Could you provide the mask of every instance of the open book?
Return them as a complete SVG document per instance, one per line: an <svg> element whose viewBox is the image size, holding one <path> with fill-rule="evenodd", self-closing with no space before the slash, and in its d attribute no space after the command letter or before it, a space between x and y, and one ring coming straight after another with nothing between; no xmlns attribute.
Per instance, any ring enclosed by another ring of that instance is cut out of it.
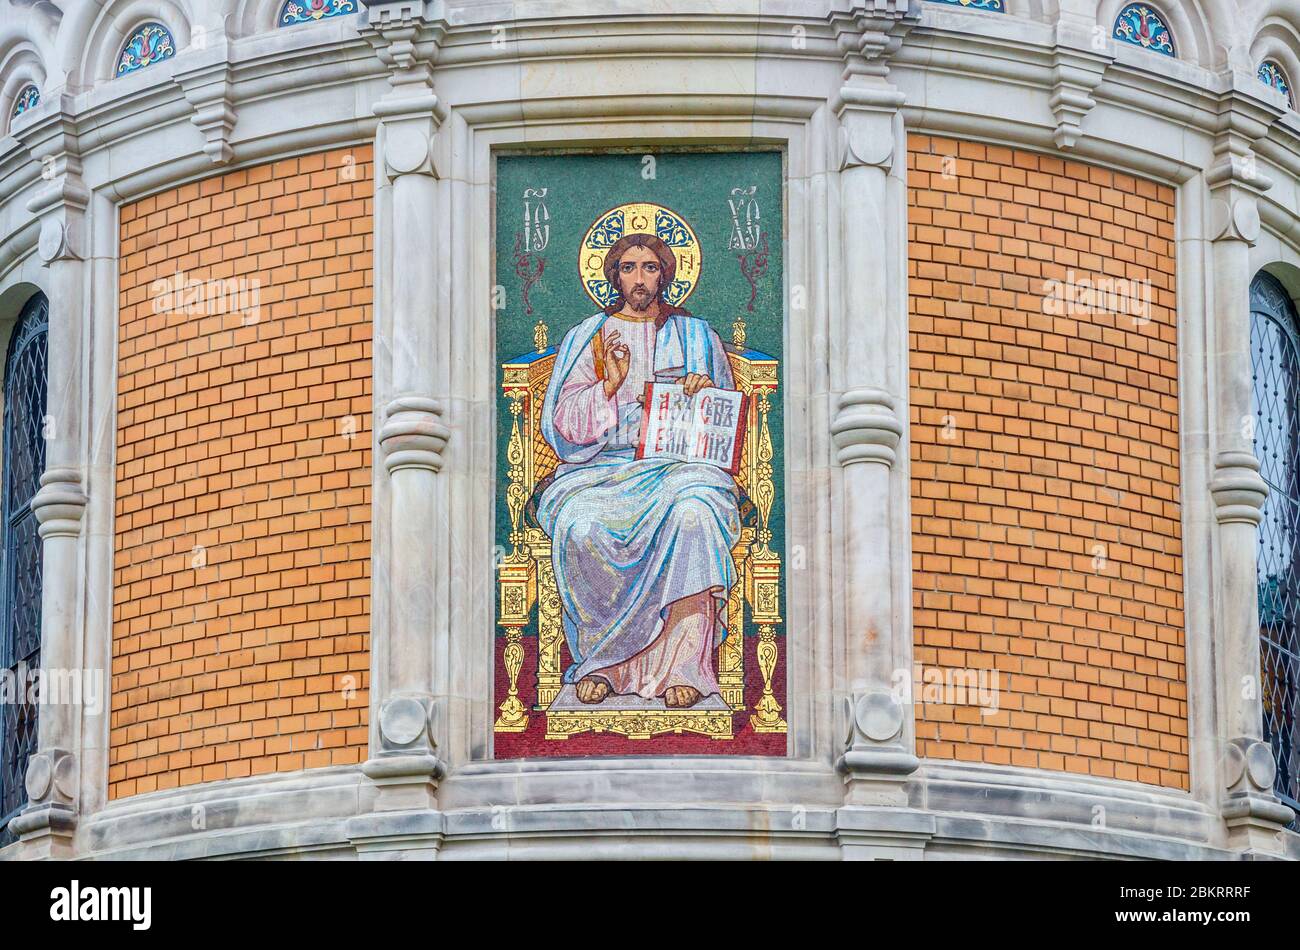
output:
<svg viewBox="0 0 1300 950"><path fill-rule="evenodd" d="M661 457L712 464L735 476L739 474L750 397L737 390L708 387L701 389L692 397L686 395L682 383L646 382L641 429L636 458Z"/></svg>

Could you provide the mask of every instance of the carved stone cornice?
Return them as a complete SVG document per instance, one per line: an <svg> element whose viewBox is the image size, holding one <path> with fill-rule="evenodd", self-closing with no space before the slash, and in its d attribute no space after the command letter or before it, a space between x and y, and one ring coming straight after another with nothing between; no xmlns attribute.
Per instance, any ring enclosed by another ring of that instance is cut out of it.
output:
<svg viewBox="0 0 1300 950"><path fill-rule="evenodd" d="M407 396L394 399L385 408L385 422L379 433L379 444L384 456L384 464L389 473L405 468L415 468L438 472L443 465L442 451L450 435L450 430L441 422L442 406L437 400L424 397Z"/></svg>
<svg viewBox="0 0 1300 950"><path fill-rule="evenodd" d="M382 61L396 72L413 69L436 59L437 46L445 36L449 26L446 16L444 0L363 0L366 10L366 22L358 29L374 45Z"/></svg>
<svg viewBox="0 0 1300 950"><path fill-rule="evenodd" d="M885 80L888 74L888 59L898 50L906 34L921 20L921 0L837 0L827 17L845 61L842 77L845 85Z"/></svg>
<svg viewBox="0 0 1300 950"><path fill-rule="evenodd" d="M29 121L15 124L12 134L42 166L42 179L47 182L28 203L28 211L38 214L56 205L68 205L83 209L89 202L89 193L80 177L82 169L78 133L78 125L73 97L63 94L41 103Z"/></svg>
<svg viewBox="0 0 1300 950"><path fill-rule="evenodd" d="M223 40L206 51L203 61L196 64L188 60L183 70L179 69L173 76L193 110L191 121L203 134L205 141L203 150L215 164L229 163L235 155L228 139L238 118L232 98L232 74L228 41Z"/></svg>
<svg viewBox="0 0 1300 950"><path fill-rule="evenodd" d="M1060 24L1057 30L1057 39L1052 51L1052 75L1053 87L1049 102L1056 122L1053 138L1058 148L1065 149L1072 148L1082 134L1082 120L1097 104L1090 93L1101 83L1107 68L1115 60L1114 41L1103 36L1103 43L1095 44L1093 40L1094 33Z"/></svg>

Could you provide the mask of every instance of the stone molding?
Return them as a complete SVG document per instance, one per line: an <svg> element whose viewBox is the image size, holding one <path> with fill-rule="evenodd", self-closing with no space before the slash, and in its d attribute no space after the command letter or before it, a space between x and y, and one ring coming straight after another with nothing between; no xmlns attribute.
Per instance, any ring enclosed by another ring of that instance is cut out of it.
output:
<svg viewBox="0 0 1300 950"><path fill-rule="evenodd" d="M831 430L837 452L837 460L841 466L864 462L873 462L892 467L896 459L903 428L895 413L895 399L883 390L864 389L850 391L841 395Z"/></svg>
<svg viewBox="0 0 1300 950"><path fill-rule="evenodd" d="M385 422L379 433L379 441L384 457L384 464L389 473L401 468L409 467L438 472L443 467L442 451L451 432L441 421L443 408L437 400L421 397L401 397L389 403L383 411Z"/></svg>
<svg viewBox="0 0 1300 950"><path fill-rule="evenodd" d="M376 857L395 841L428 857L453 849L460 858L571 857L575 832L598 832L600 836L580 838L585 857L753 857L756 848L774 858L839 861L844 847L877 850L877 856L950 858L1075 857L1097 859L1222 860L1233 854L1214 842L1218 818L1188 795L1140 785L1043 771L955 763L925 763L908 779L906 807L845 810L808 790L812 775L792 769L719 771L718 788L738 801L760 801L760 788L783 788L792 798L749 807L689 800L666 804L674 773L689 761L669 759L644 775L611 782L601 809L549 802L555 778L588 784L613 777L589 761L571 761L564 770L517 770L512 763L487 763L460 772L446 785L483 785L482 792L465 792L476 802L438 812L373 813L375 791L359 767L340 767L230 781L148 794L114 802L84 820L82 858L173 859L289 856ZM1285 856L1300 861L1300 836L1291 835ZM12 848L0 852L0 861L16 857Z"/></svg>

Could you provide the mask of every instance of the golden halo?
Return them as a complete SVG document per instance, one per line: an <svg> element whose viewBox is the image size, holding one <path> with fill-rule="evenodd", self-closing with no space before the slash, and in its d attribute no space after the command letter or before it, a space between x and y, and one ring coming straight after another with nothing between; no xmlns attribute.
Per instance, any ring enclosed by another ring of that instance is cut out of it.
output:
<svg viewBox="0 0 1300 950"><path fill-rule="evenodd" d="M676 258L677 264L673 282L661 295L670 305L679 306L694 291L702 266L702 256L698 240L693 230L680 215L664 206L646 202L630 202L610 209L598 216L580 244L578 265L583 289L602 309L618 296L618 290L606 280L603 269L606 252L621 238L628 234L643 233L655 235L667 244Z"/></svg>

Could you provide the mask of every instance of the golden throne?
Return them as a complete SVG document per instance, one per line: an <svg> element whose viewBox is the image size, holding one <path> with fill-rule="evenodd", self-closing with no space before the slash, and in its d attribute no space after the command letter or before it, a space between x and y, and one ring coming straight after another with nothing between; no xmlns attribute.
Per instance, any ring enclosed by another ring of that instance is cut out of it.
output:
<svg viewBox="0 0 1300 950"><path fill-rule="evenodd" d="M539 320L534 333L535 350L502 364L502 391L508 399L512 425L505 458L506 502L510 520L509 551L497 566L498 621L507 639L502 658L509 686L494 728L497 733L524 732L531 713L518 694L524 654L521 638L537 613L536 710L546 716L546 739L561 739L584 732L611 732L637 739L665 733L695 733L718 739L732 739L734 713L745 710L744 602L758 631L757 660L764 690L749 721L755 732L784 733L787 727L771 686L777 658L776 627L780 622L780 556L772 550L769 519L774 498L772 446L768 423L769 398L777 387L777 359L744 347L744 323L738 320L727 350L737 387L751 397L738 484L746 499L740 539L732 550L738 580L728 595L727 636L717 649L716 663L723 703L712 708L610 708L608 702L584 708L550 709L563 687L561 604L552 567L550 539L529 517L536 487L554 471L559 461L539 431L541 408L554 363L556 348L547 346L547 327Z"/></svg>

